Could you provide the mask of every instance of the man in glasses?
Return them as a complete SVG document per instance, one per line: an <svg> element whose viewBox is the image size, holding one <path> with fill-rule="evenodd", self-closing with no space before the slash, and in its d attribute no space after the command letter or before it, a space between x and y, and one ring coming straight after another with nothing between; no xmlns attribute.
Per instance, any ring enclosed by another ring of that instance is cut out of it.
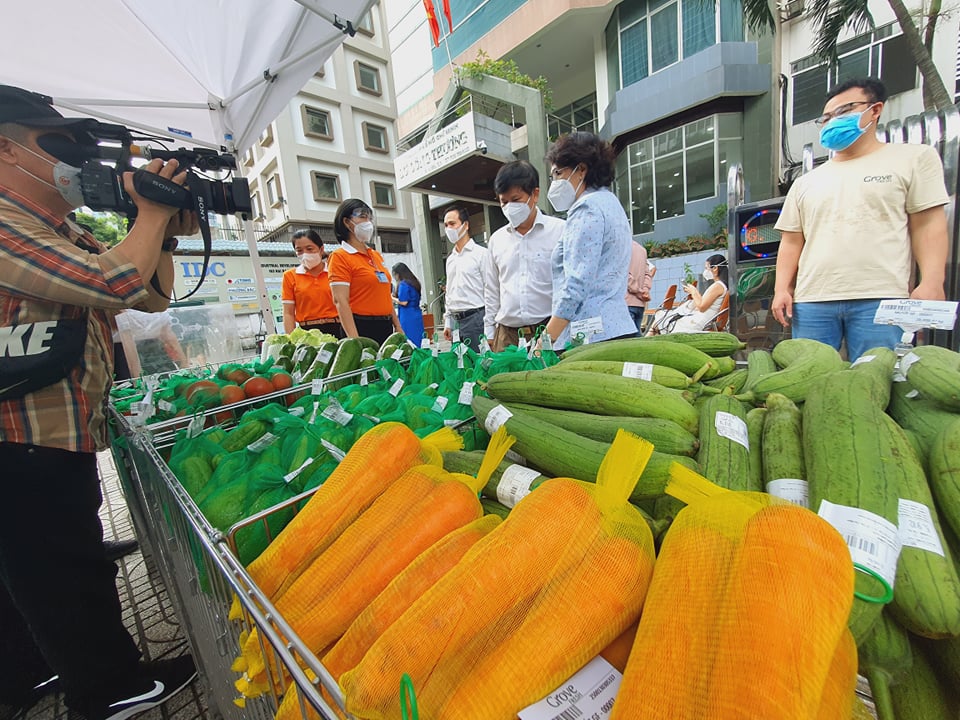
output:
<svg viewBox="0 0 960 720"><path fill-rule="evenodd" d="M830 90L821 116L816 119L822 145L833 154L827 162L796 180L787 195L776 228L782 232L777 260L775 293L771 309L782 326L792 325L792 337L812 338L839 348L845 339L848 359L854 360L870 347L894 346L902 335L899 327L874 324L873 318L881 299L904 298L943 300L948 243L945 206L948 202L942 164L936 150L929 145L883 143L875 134L887 94L881 81L871 78L846 81Z"/></svg>

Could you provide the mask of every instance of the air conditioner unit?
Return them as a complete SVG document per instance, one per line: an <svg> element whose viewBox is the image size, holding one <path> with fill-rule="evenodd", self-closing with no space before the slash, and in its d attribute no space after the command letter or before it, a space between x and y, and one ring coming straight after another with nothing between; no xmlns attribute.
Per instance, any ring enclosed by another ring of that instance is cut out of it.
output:
<svg viewBox="0 0 960 720"><path fill-rule="evenodd" d="M778 0L777 5L780 15L781 21L787 21L799 17L803 14L805 9L804 4L804 0Z"/></svg>

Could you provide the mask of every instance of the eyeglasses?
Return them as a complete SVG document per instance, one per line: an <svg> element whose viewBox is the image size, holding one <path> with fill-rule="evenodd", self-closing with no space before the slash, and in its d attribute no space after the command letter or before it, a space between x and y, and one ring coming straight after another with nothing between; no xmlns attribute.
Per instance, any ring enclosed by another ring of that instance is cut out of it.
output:
<svg viewBox="0 0 960 720"><path fill-rule="evenodd" d="M372 220L374 216L372 212L367 210L362 209L358 209L352 212L351 218L354 218Z"/></svg>
<svg viewBox="0 0 960 720"><path fill-rule="evenodd" d="M567 168L555 168L550 171L550 177L555 180L559 179L564 171L569 169ZM570 170L570 174L572 174L573 170Z"/></svg>
<svg viewBox="0 0 960 720"><path fill-rule="evenodd" d="M859 105L872 105L876 103L871 100L867 101L857 101L844 104L840 106L831 112L825 113L814 120L815 125L821 127L833 119L847 114L853 111L854 108Z"/></svg>

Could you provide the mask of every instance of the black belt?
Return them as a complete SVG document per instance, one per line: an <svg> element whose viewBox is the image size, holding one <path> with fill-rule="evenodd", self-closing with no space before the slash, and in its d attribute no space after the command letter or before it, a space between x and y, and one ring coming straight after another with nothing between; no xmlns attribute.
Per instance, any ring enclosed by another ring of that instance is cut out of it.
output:
<svg viewBox="0 0 960 720"><path fill-rule="evenodd" d="M473 308L462 311L451 311L451 315L458 320L464 319L473 315L479 312L484 312L483 306L478 308Z"/></svg>
<svg viewBox="0 0 960 720"><path fill-rule="evenodd" d="M354 318L359 318L367 320L388 320L392 321L393 315L364 315L354 314Z"/></svg>
<svg viewBox="0 0 960 720"><path fill-rule="evenodd" d="M339 324L339 317L334 317L330 318L324 318L304 321L299 324L301 328L306 328L323 325L335 324Z"/></svg>

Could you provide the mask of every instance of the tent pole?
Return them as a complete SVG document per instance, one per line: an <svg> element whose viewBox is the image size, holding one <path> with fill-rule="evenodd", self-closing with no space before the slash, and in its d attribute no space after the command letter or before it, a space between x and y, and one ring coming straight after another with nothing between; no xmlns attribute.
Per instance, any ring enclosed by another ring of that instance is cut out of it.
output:
<svg viewBox="0 0 960 720"><path fill-rule="evenodd" d="M252 263L258 295L261 314L267 333L272 334L276 332L276 325L266 288L263 270L251 219L243 219L244 232L248 245L249 255Z"/></svg>

